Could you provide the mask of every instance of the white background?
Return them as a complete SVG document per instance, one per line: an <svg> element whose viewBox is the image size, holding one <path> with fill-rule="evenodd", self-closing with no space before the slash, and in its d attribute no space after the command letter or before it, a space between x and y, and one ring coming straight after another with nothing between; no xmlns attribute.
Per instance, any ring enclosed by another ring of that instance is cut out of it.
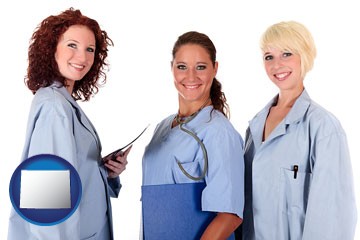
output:
<svg viewBox="0 0 360 240"><path fill-rule="evenodd" d="M80 104L96 127L102 141L103 155L123 145L134 137L150 122L151 127L142 138L135 143L128 159L129 163L127 169L121 176L123 186L118 199L112 199L115 234L116 239L138 239L140 216L141 160L144 148L149 140L156 123L168 115L177 111L177 93L173 85L170 67L172 45L180 34L190 30L195 30L206 33L213 41L218 51L219 70L217 77L221 81L231 109L231 120L237 130L244 136L248 121L276 94L277 90L266 76L262 64L262 58L258 44L261 35L269 25L284 20L296 20L306 25L313 34L318 50L318 56L314 68L305 78L305 85L311 97L338 117L347 133L353 167L358 206L360 198L360 174L358 137L360 132L359 122L359 74L360 40L359 33L360 13L355 0L330 1L298 0L267 0L241 1L199 0L167 1L149 0L107 1L108 0L49 1L41 0L21 1L4 1L0 4L1 88L0 98L1 110L0 124L2 163L0 170L0 239L6 239L9 213L11 206L8 190L11 175L20 162L28 113L32 97L23 80L26 73L28 44L32 33L41 20L50 15L55 15L72 6L81 10L83 14L96 19L116 44L109 49L109 61L111 68L108 74L108 82L90 102ZM359 226L355 240L360 238Z"/></svg>

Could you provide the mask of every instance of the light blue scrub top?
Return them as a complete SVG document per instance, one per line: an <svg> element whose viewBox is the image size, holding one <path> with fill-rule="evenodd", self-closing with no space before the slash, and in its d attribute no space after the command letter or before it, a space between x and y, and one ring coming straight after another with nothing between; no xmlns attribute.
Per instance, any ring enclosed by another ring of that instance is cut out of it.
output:
<svg viewBox="0 0 360 240"><path fill-rule="evenodd" d="M209 167L205 178L206 186L202 194L202 210L205 211L235 213L242 218L243 214L244 194L244 171L243 148L243 141L240 135L234 128L230 122L223 114L218 111L214 110L212 106L208 106L201 110L197 116L188 123L183 125L183 127L190 130L196 134L204 144L207 150ZM184 175L177 164L176 159L180 162L186 171L193 176L200 176L204 167L204 157L200 146L195 139L183 131L178 126L171 128L175 115L171 115L165 119L158 125L150 142L146 148L143 158L143 185L175 184L176 183L188 183L193 181Z"/></svg>
<svg viewBox="0 0 360 240"><path fill-rule="evenodd" d="M354 236L357 215L355 201L352 172L346 136L339 122L333 115L311 100L305 89L282 122L275 128L266 141L262 142L264 125L269 111L274 102L276 102L277 96L250 121L245 140L245 203L243 229L243 239L250 240L255 239L278 240L312 239L317 240L352 240ZM293 169L294 165L298 165L298 171L295 178Z"/></svg>
<svg viewBox="0 0 360 240"><path fill-rule="evenodd" d="M8 236L8 240L32 239L45 240L83 240L81 239L94 240L96 239L103 240L113 239L111 208L110 196L117 197L119 193L121 186L119 178L107 179L107 172L104 166L101 162L101 143L94 127L79 106L65 88L60 83L56 82L48 87L39 89L36 93L34 97L29 115L25 144L22 159L24 160L32 156L39 154L53 154L61 157L70 162L79 173L82 184L82 196L78 209L67 219L59 224L51 226L38 226L30 223L23 219L12 209L9 223Z"/></svg>

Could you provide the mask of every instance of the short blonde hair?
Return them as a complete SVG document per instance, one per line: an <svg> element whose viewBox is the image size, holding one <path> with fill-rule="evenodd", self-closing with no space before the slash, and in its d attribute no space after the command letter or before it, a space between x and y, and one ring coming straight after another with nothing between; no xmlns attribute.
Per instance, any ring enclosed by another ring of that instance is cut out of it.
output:
<svg viewBox="0 0 360 240"><path fill-rule="evenodd" d="M309 72L312 69L315 57L316 57L316 49L314 41L312 36L308 29L303 25L297 22L293 21L288 21L286 22L280 22L273 25L268 28L264 33L261 38L260 43L260 47L263 52L265 52L270 48L276 48L281 50L285 50L299 55L301 59L301 75L303 79L308 71Z"/></svg>

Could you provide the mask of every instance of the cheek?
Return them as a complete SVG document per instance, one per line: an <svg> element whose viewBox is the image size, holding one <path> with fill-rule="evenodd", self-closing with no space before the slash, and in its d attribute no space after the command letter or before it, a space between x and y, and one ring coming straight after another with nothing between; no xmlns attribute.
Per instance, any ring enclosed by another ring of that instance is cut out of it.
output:
<svg viewBox="0 0 360 240"><path fill-rule="evenodd" d="M66 68L67 64L68 55L66 51L62 50L61 48L57 48L56 53L55 51L54 58L56 63L61 74L63 74Z"/></svg>
<svg viewBox="0 0 360 240"><path fill-rule="evenodd" d="M62 59L64 59L64 57L66 54L66 49L63 49L59 44L56 48L54 55L55 60L58 65L60 64Z"/></svg>
<svg viewBox="0 0 360 240"><path fill-rule="evenodd" d="M62 75L63 69L63 65L61 61L61 59L58 54L55 54L54 58L58 68L59 71Z"/></svg>
<svg viewBox="0 0 360 240"><path fill-rule="evenodd" d="M264 68L267 75L269 76L273 75L271 73L271 65L269 64L264 64Z"/></svg>
<svg viewBox="0 0 360 240"><path fill-rule="evenodd" d="M87 60L90 66L91 65L94 63L95 58L94 54L88 54L87 56Z"/></svg>
<svg viewBox="0 0 360 240"><path fill-rule="evenodd" d="M179 87L180 84L181 86L181 80L178 75L174 72L173 73L173 82L175 86L176 89L180 88Z"/></svg>
<svg viewBox="0 0 360 240"><path fill-rule="evenodd" d="M181 82L181 81L184 77L185 74L182 72L174 70L173 72L174 82L177 83Z"/></svg>

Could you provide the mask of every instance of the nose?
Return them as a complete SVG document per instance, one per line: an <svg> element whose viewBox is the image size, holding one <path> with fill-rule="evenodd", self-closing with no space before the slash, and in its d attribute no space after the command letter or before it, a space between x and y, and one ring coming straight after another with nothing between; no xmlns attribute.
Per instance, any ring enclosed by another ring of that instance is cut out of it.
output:
<svg viewBox="0 0 360 240"><path fill-rule="evenodd" d="M196 69L192 68L188 70L187 75L188 80L193 81L196 79L196 74L197 76Z"/></svg>
<svg viewBox="0 0 360 240"><path fill-rule="evenodd" d="M82 50L78 50L76 53L76 59L82 63L86 61L87 59L87 52Z"/></svg>
<svg viewBox="0 0 360 240"><path fill-rule="evenodd" d="M274 58L273 63L273 68L277 69L283 66L283 63L281 58Z"/></svg>

